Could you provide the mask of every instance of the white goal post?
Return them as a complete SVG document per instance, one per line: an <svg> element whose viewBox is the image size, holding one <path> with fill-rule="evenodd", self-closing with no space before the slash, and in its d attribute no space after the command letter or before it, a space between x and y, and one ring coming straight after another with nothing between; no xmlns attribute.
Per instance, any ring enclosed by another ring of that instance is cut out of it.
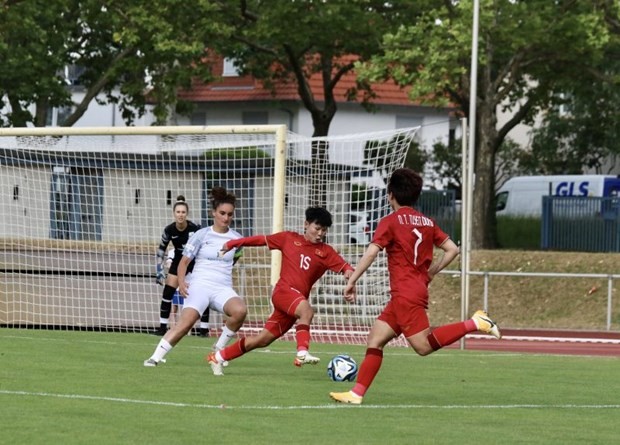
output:
<svg viewBox="0 0 620 445"><path fill-rule="evenodd" d="M177 196L184 195L190 208L189 219L203 226L210 224L209 192L213 186L224 186L239 198L233 227L246 236L283 230L303 231L304 210L311 204L323 204L335 218L327 239L353 266L359 259L379 218L390 211L385 196L385 181L391 171L403 165L407 151L416 134L416 128L311 139L290 132L282 125L248 126L97 127L79 128L1 128L0 138L0 327L147 332L157 326L162 288L155 283L155 255L164 226L172 222L172 209ZM317 312L313 324L313 341L359 343L389 297L385 265L382 258L361 280L359 302L351 306L342 301L343 277L329 273L316 285L310 300ZM279 273L279 255L264 248L247 248L241 261L235 266L234 285L247 302L249 313L243 332L259 329L270 312L270 290ZM313 147L325 151L324 162L313 162ZM221 316L213 313L211 326L220 327ZM322 193L313 195L318 186Z"/></svg>

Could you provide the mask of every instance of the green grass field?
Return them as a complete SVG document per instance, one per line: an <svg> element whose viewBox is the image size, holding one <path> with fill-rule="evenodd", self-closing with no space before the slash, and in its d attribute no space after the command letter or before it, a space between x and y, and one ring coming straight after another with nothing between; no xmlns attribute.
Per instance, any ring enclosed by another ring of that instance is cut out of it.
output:
<svg viewBox="0 0 620 445"><path fill-rule="evenodd" d="M255 351L231 363L223 377L214 377L202 358L215 339L186 338L168 356L168 362L156 368L143 368L142 361L149 357L159 338L150 335L0 329L0 444L185 444L194 443L243 444L315 443L370 444L603 444L618 443L620 408L617 378L620 374L619 357L585 357L447 350L422 358L403 348L387 348L382 370L361 406L340 406L329 400L328 391L350 389L351 383L332 383L326 375L326 363L336 353L348 353L361 363L364 347L314 344L311 350L323 359L320 365L298 369L292 365L294 350L292 343L276 342L267 350Z"/></svg>

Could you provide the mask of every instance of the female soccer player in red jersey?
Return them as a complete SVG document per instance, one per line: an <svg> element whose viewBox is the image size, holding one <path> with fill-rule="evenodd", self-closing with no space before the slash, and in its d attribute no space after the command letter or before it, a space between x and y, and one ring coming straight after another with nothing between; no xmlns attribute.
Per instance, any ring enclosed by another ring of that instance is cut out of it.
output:
<svg viewBox="0 0 620 445"><path fill-rule="evenodd" d="M322 241L332 223L332 216L326 209L319 207L310 207L305 212L304 235L288 231L267 235L260 235L228 241L222 246L222 252L243 246L266 246L271 250L276 249L282 251L282 263L279 280L275 286L272 295L273 311L260 333L254 336L244 338L220 351L210 353L207 358L215 375L222 375L222 362L230 361L256 348L264 348L286 333L296 324L297 353L293 365L300 367L306 364L316 364L321 360L308 352L310 341L310 326L314 312L308 300L312 285L328 270L343 274L348 279L354 269L330 246ZM345 296L346 301L353 301L353 296Z"/></svg>
<svg viewBox="0 0 620 445"><path fill-rule="evenodd" d="M371 265L380 251L385 249L387 254L391 299L375 321L368 335L366 354L359 371L356 383L351 391L330 393L331 398L341 403L361 404L363 398L381 367L384 347L388 342L402 333L416 353L425 356L458 340L468 333L479 330L501 339L498 327L484 311L477 311L472 318L462 322L442 326L431 330L427 313L428 303L428 286L433 277L448 265L459 253L458 247L432 220L413 208L419 197L423 182L419 174L410 169L402 168L393 172L388 184L388 199L393 211L379 222L371 243L367 248L356 269L349 278L344 293L346 300L356 299L355 283ZM442 249L444 254L433 263L434 246Z"/></svg>

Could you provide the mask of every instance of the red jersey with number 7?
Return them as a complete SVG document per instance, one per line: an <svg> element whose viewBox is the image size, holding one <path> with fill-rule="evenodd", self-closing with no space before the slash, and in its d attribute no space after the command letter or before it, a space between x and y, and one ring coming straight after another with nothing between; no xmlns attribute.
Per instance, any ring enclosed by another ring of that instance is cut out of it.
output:
<svg viewBox="0 0 620 445"><path fill-rule="evenodd" d="M375 232L372 242L385 250L387 255L391 297L412 299L427 307L428 301L428 271L433 259L434 246L440 246L450 237L437 226L436 222L411 207L401 207L396 211L381 219Z"/></svg>
<svg viewBox="0 0 620 445"><path fill-rule="evenodd" d="M261 235L231 240L226 243L229 248L244 246L266 246L271 250L276 249L282 251L282 262L279 281L276 286L284 285L296 290L308 298L312 287L319 278L328 270L338 273L353 269L331 246L325 243L312 243L299 233L288 231L267 235Z"/></svg>

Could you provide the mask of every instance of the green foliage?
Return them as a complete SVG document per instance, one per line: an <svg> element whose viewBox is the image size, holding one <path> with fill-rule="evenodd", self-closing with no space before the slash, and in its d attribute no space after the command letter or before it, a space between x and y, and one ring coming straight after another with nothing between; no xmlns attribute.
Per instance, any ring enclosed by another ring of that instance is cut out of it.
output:
<svg viewBox="0 0 620 445"><path fill-rule="evenodd" d="M497 231L498 247L505 249L528 250L540 250L541 246L541 219L528 217L513 217L503 216L497 218Z"/></svg>
<svg viewBox="0 0 620 445"><path fill-rule="evenodd" d="M613 40L603 3L531 1L484 0L480 2L479 50L477 92L476 182L481 185L474 190L474 206L475 224L473 236L474 247L489 247L493 220L493 195L496 155L509 131L521 123L531 123L538 112L553 104L554 92L563 91L567 86L591 81L593 74L591 67L600 66L606 49ZM391 78L401 85L410 87L411 98L439 105L454 104L462 115L469 116L470 79L473 1L454 2L437 2L414 22L385 35L383 53L372 58L370 63L359 66L361 81L374 81ZM498 113L501 109L507 115L498 126Z"/></svg>
<svg viewBox="0 0 620 445"><path fill-rule="evenodd" d="M204 157L208 159L249 159L270 158L269 154L263 150L255 147L242 147L240 148L224 148L209 150L204 152Z"/></svg>
<svg viewBox="0 0 620 445"><path fill-rule="evenodd" d="M9 3L0 10L0 61L0 108L11 106L2 110L0 125L7 126L45 125L48 108L71 105L71 90L62 73L67 66L78 66L83 69L75 82L85 90L83 101L75 106L73 113L61 124L73 125L83 114L92 100L117 103L127 124L144 113L148 96L154 103L154 112L160 122L164 119L169 107L176 104L176 92L179 87L189 87L193 78L210 79L210 67L202 62L205 54L205 42L214 37L225 38L228 30L213 19L214 5L208 0L185 2L178 0L130 0L106 5L94 0L60 0L52 2L34 0ZM35 113L31 115L30 108L35 108Z"/></svg>
<svg viewBox="0 0 620 445"><path fill-rule="evenodd" d="M353 71L355 60L365 61L379 52L383 33L396 30L401 24L412 22L422 6L416 2L386 2L375 0L361 0L320 2L309 0L279 2L277 7L266 7L263 0L250 0L243 2L221 2L221 20L236 30L231 39L219 39L213 42L216 49L236 61L241 71L262 80L268 86L273 86L276 81L283 81L296 86L296 90L305 107L312 115L315 136L327 136L331 122L337 110L336 102L344 99L367 101L374 97L369 84L364 82L354 85L341 97L334 97L335 88L345 74ZM309 85L310 77L316 74L320 75L323 92L315 98Z"/></svg>
<svg viewBox="0 0 620 445"><path fill-rule="evenodd" d="M402 135L398 135L393 137L390 141L370 140L365 143L364 152L364 159L366 163L370 163L379 170L383 170L384 165L390 162L390 158L392 154L391 147L395 147L401 145L406 136ZM420 148L420 144L413 138L408 138L408 141L404 141L408 144L407 153L404 165L416 171L420 172L424 171L424 167L428 159L427 153Z"/></svg>
<svg viewBox="0 0 620 445"><path fill-rule="evenodd" d="M558 106L547 113L541 126L534 130L531 151L524 154L520 162L527 170L527 174L581 174L586 167L600 172L606 158L613 154L620 154L620 127L616 124L620 119L618 104L620 100L620 81L599 80L581 85L577 85L562 95L562 109ZM615 62L605 62L610 66Z"/></svg>
<svg viewBox="0 0 620 445"><path fill-rule="evenodd" d="M462 174L462 140L459 138L450 144L445 144L441 142L436 142L433 146L429 161L432 166L430 176L430 180L435 181L442 182L447 189L456 189L457 199L461 197L463 175ZM525 173L521 164L521 160L526 152L515 142L510 137L503 140L497 153L495 175L497 185L503 184L508 178L520 174Z"/></svg>

